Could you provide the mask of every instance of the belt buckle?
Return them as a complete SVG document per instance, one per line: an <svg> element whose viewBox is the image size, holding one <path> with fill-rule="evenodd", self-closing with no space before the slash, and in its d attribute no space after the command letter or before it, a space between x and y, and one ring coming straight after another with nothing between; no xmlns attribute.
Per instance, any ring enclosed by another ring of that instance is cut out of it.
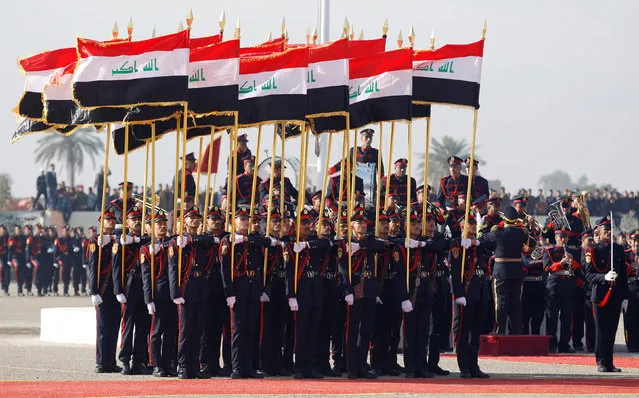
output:
<svg viewBox="0 0 639 398"><path fill-rule="evenodd" d="M256 276L255 275L255 271L251 270L247 271L247 276L252 277Z"/></svg>
<svg viewBox="0 0 639 398"><path fill-rule="evenodd" d="M193 276L196 278L199 278L202 274L202 272L198 270L197 270L193 272Z"/></svg>
<svg viewBox="0 0 639 398"><path fill-rule="evenodd" d="M564 274L568 276L569 274L570 276L570 270L564 270Z"/></svg>

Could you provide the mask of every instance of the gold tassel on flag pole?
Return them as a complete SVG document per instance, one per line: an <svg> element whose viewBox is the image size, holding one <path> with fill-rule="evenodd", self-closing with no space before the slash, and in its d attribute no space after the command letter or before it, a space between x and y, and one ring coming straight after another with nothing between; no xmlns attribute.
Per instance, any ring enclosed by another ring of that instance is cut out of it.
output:
<svg viewBox="0 0 639 398"><path fill-rule="evenodd" d="M252 179L251 193L250 200L250 208L251 210L249 216L249 233L254 232L253 229L253 209L255 204L255 200L257 184L257 166L259 157L261 140L262 132L262 127L261 123L258 127L257 145L255 155L254 167L254 171Z"/></svg>
<svg viewBox="0 0 639 398"><path fill-rule="evenodd" d="M151 289L152 299L154 299L155 281L154 261L155 255L155 242L156 238L155 231L155 194L152 187L151 194L151 203L152 205L150 209L151 213L151 247L153 247L153 252L151 255L150 263L151 271ZM151 126L151 153L152 151L151 160L151 186L155 187L155 182L156 146L156 135L155 122ZM144 224L145 219L141 220Z"/></svg>
<svg viewBox="0 0 639 398"><path fill-rule="evenodd" d="M122 236L126 238L126 215L128 207L127 206L128 184L128 165L129 143L129 124L127 123L125 124L124 155L124 170L123 172L124 176L123 193L122 226ZM125 272L125 252L126 246L122 244L122 258L121 262L122 272L122 283L124 286Z"/></svg>
<svg viewBox="0 0 639 398"><path fill-rule="evenodd" d="M104 232L104 215L106 204L107 196L107 178L109 170L109 153L110 149L111 129L111 124L107 124L106 131L105 156L105 163L103 177L103 182L101 204L100 223L100 227L99 236L102 236ZM98 253L97 276L97 285L100 286L100 274L101 270L102 250L102 245L98 245Z"/></svg>
<svg viewBox="0 0 639 398"><path fill-rule="evenodd" d="M200 174L201 176L200 165L198 161L197 177L196 182L196 191L194 199L194 203L199 206L200 183ZM203 150L203 137L199 137L199 155L198 159L201 160L203 155L202 156Z"/></svg>
<svg viewBox="0 0 639 398"><path fill-rule="evenodd" d="M276 144L277 130L278 125L277 122L274 126L273 138L272 143L273 152L271 157L269 179L269 193L267 211L266 231L266 235L269 236L271 218L272 214L272 210L273 198L272 192L274 183L274 175L273 173L275 162L277 146ZM265 251L263 267L264 270L263 275L263 284L265 287L266 284L268 261L269 248L267 247ZM283 231L281 231L279 239L281 239ZM283 217L282 213L279 217Z"/></svg>
<svg viewBox="0 0 639 398"><path fill-rule="evenodd" d="M210 198L211 182L211 173L213 152L215 128L211 125L210 130L209 156L207 164L207 183L205 195L205 200L204 202L206 211L212 207L209 202Z"/></svg>

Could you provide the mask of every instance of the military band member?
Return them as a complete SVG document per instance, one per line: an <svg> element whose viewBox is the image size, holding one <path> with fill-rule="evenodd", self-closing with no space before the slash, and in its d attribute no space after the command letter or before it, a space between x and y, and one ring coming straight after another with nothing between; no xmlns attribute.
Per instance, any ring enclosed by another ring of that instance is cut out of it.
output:
<svg viewBox="0 0 639 398"><path fill-rule="evenodd" d="M465 159L465 163L467 170L467 175L469 180L472 180L472 184L471 188L472 192L471 196L473 200L474 200L483 196L487 198L489 197L490 193L488 181L483 177L479 175L478 171L479 161L474 158L474 165L472 174L471 176L470 169L470 157Z"/></svg>
<svg viewBox="0 0 639 398"><path fill-rule="evenodd" d="M347 196L348 188L352 182L352 178L349 178L349 174L345 172L342 177L339 170L329 176L329 180L327 186L327 191L326 195L327 203L335 213L338 209L340 194L340 178L342 182L341 187L343 205L347 202ZM363 179L356 176L355 181L355 192L364 192L364 186ZM333 167L339 167L340 163L339 162Z"/></svg>
<svg viewBox="0 0 639 398"><path fill-rule="evenodd" d="M521 293L524 275L521 253L524 245L527 244L529 238L527 230L516 226L518 214L514 208L510 206L504 210L504 227L495 226L487 233L483 235L483 239L496 245L494 267L492 271L493 279L493 292L496 303L496 334L505 335L509 318L511 327L510 334L522 334L522 316Z"/></svg>
<svg viewBox="0 0 639 398"><path fill-rule="evenodd" d="M138 375L147 373L148 338L151 319L145 303L140 264L140 247L147 242L148 238L141 237L141 214L138 208L134 206L129 208L126 215L127 235L120 235L119 242L114 242L112 249L112 272L115 296L117 300L123 307L122 321L123 323L121 348L119 354L119 359L122 363L122 375Z"/></svg>
<svg viewBox="0 0 639 398"><path fill-rule="evenodd" d="M7 229L5 225L0 225L0 281L4 296L10 296L8 289L10 280L11 270L8 260L8 241L9 237Z"/></svg>
<svg viewBox="0 0 639 398"><path fill-rule="evenodd" d="M516 217L518 221L517 225L522 228L526 228L529 232L532 238L533 237L539 236L542 232L535 220L534 216L530 215L526 211L528 203L528 198L524 195L517 195L512 198L513 206L517 212L517 216Z"/></svg>
<svg viewBox="0 0 639 398"><path fill-rule="evenodd" d="M468 176L461 174L461 169L462 159L456 156L452 156L448 158L449 170L450 175L441 178L440 183L439 192L436 205L442 207L446 205L446 199L449 199L455 202L459 194L467 192Z"/></svg>
<svg viewBox="0 0 639 398"><path fill-rule="evenodd" d="M244 159L245 159L253 156L250 150L247 145L248 141L247 134L240 134L237 139L238 145L236 155L236 167L237 175L241 174L243 169L242 170ZM228 158L225 164L228 165L229 163ZM229 170L228 172L229 176L232 170ZM233 167L233 165L230 166Z"/></svg>
<svg viewBox="0 0 639 398"><path fill-rule="evenodd" d="M361 377L369 379L377 378L376 372L365 369L374 318L376 300L379 295L379 283L375 276L375 267L374 254L386 250L386 244L377 240L374 236L367 235L367 222L364 209L358 208L351 217L352 238L349 253L338 252L338 259L344 287L345 302L349 306L348 311L349 312L346 338L348 377L354 379ZM349 254L352 259L350 272L349 274L348 258Z"/></svg>
<svg viewBox="0 0 639 398"><path fill-rule="evenodd" d="M634 353L639 352L639 265L638 261L639 249L639 230L635 230L630 233L629 238L631 247L625 251L626 261L626 272L628 279L628 303L627 308L623 313L626 344L628 351Z"/></svg>
<svg viewBox="0 0 639 398"><path fill-rule="evenodd" d="M193 153L187 153L185 160L185 191L184 195L193 197L197 194L196 191L196 183L194 178L192 174L196 169L196 159ZM174 186L174 190L177 189L177 197L180 198L182 197L182 169L179 168L177 178L177 187ZM182 157L179 158L182 160Z"/></svg>
<svg viewBox="0 0 639 398"><path fill-rule="evenodd" d="M315 222L319 217L321 207L322 191L320 190L321 191L317 191L311 196L311 200L312 208L310 209L311 219Z"/></svg>
<svg viewBox="0 0 639 398"><path fill-rule="evenodd" d="M117 222L115 228L115 234L119 233L122 230L123 214L127 212L123 210L124 200L124 186L125 182L122 182L118 184L119 186L119 197L111 201L108 206L114 209ZM133 182L127 182L127 208L135 207L135 202L132 198L132 194Z"/></svg>
<svg viewBox="0 0 639 398"><path fill-rule="evenodd" d="M168 219L163 211L156 212L153 221L150 209L145 221L147 229L147 235L151 235L150 228L154 228L155 242L140 247L140 258L144 295L144 299L149 313L152 317L150 345L151 345L151 358L153 369L153 376L158 377L177 376L177 367L176 344L178 319L176 306L171 300L169 284L167 245L168 247L167 228ZM154 220L155 226L151 225Z"/></svg>
<svg viewBox="0 0 639 398"><path fill-rule="evenodd" d="M96 308L96 336L96 373L119 373L122 369L116 365L116 350L121 317L121 308L114 294L112 274L113 267L112 258L112 247L115 241L114 233L116 222L114 208L108 207L103 214L104 219L103 234L92 237L89 241L87 250L88 256L89 289L92 303Z"/></svg>
<svg viewBox="0 0 639 398"><path fill-rule="evenodd" d="M546 300L546 281L543 260L542 258L532 259L532 248L526 245L522 254L522 258L525 274L523 281L522 296L522 313L523 327L522 332L526 335L540 335L540 329L543 321L546 308L545 302Z"/></svg>
<svg viewBox="0 0 639 398"><path fill-rule="evenodd" d="M594 319L594 314L591 300L590 302L591 292L591 286L586 279L584 286L584 296L585 334L585 342L586 350L591 353L594 353L595 339L595 333L596 329ZM583 260L587 250L595 245L593 231L591 230L586 230L582 235L582 254L581 259ZM584 270L584 278L585 276L585 268Z"/></svg>
<svg viewBox="0 0 639 398"><path fill-rule="evenodd" d="M599 372L621 372L613 363L613 348L621 311L627 309L628 282L624 256L623 247L612 242L611 231L612 226L610 216L605 216L597 224L600 243L586 251L582 260L588 282L591 286L591 300L593 307L596 329L595 356Z"/></svg>
<svg viewBox="0 0 639 398"><path fill-rule="evenodd" d="M27 285L27 295L32 295L31 290L32 282L35 283L38 296L43 296L44 282L41 257L43 252L44 243L41 225L35 224L33 233L26 239L26 253L27 261L30 265L32 275L30 281Z"/></svg>
<svg viewBox="0 0 639 398"><path fill-rule="evenodd" d="M255 157L251 156L243 159L243 173L238 173L236 180L236 200L238 205L249 205L251 202L251 198L255 166ZM223 187L222 194L229 197L232 188L228 187L228 183ZM257 191L254 200L257 203Z"/></svg>
<svg viewBox="0 0 639 398"><path fill-rule="evenodd" d="M503 219L500 214L501 198L497 196L487 199L486 203L487 207L487 212L482 218L482 223L478 226L479 230L478 232L480 235L487 232L490 232L493 226L503 225Z"/></svg>
<svg viewBox="0 0 639 398"><path fill-rule="evenodd" d="M457 358L461 378L489 378L489 375L481 371L478 364L478 357L480 345L480 334L483 323L483 317L487 310L488 296L490 287L485 275L492 247L490 242L476 240L477 227L476 220L470 214L465 233L466 239L454 239L451 245L450 256L452 282L455 301L454 329ZM466 247L466 257L463 272L462 268L463 248ZM464 232L464 222L462 221L462 232Z"/></svg>
<svg viewBox="0 0 639 398"><path fill-rule="evenodd" d="M408 166L408 160L404 158L400 158L395 161L394 166L394 173L382 180L381 192L382 194L382 201L385 194L387 185L389 185L389 193L395 193L398 197L398 201L397 205L402 206L406 206L407 202L408 188L410 191L411 200L417 197L416 191L417 185L416 180L411 177L410 184L410 189L409 186L408 177L406 173L406 170Z"/></svg>
<svg viewBox="0 0 639 398"><path fill-rule="evenodd" d="M267 203L268 199L268 195L272 194L279 197L287 203L294 203L297 201L298 191L293 186L288 177L284 177L284 189L281 188L281 173L283 172L282 168L287 168L282 164L282 160L277 159L274 163L274 168L272 172L273 176L273 183L272 192L270 189L270 176L264 179L260 184L259 188L260 202L263 203Z"/></svg>

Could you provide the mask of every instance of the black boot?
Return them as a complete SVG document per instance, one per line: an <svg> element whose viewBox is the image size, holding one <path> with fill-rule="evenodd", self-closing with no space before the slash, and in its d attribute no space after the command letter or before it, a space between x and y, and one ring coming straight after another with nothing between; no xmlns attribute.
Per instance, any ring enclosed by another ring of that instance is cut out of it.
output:
<svg viewBox="0 0 639 398"><path fill-rule="evenodd" d="M132 375L131 370L129 362L127 361L128 362L123 362L122 369L120 373L123 375Z"/></svg>
<svg viewBox="0 0 639 398"><path fill-rule="evenodd" d="M181 379L189 379L194 378L189 375L189 374L186 367L184 366L179 366L178 371L178 378Z"/></svg>
<svg viewBox="0 0 639 398"><path fill-rule="evenodd" d="M154 367L152 375L155 377L167 377L167 375L165 371L160 367Z"/></svg>

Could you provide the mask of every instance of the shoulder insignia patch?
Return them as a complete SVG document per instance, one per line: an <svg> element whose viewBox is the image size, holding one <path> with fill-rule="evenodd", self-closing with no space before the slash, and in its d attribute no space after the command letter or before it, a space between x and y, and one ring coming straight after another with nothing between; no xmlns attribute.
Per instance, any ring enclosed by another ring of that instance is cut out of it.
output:
<svg viewBox="0 0 639 398"><path fill-rule="evenodd" d="M168 248L168 253L169 257L174 257L174 249L173 245L169 245Z"/></svg>
<svg viewBox="0 0 639 398"><path fill-rule="evenodd" d="M227 255L228 253L228 246L227 244L223 244L221 250L222 255Z"/></svg>
<svg viewBox="0 0 639 398"><path fill-rule="evenodd" d="M496 225L492 227L490 231L490 232L494 232L500 230L500 227L497 225Z"/></svg>
<svg viewBox="0 0 639 398"><path fill-rule="evenodd" d="M112 254L117 254L119 249L119 245L118 243L114 243L112 249Z"/></svg>
<svg viewBox="0 0 639 398"><path fill-rule="evenodd" d="M284 249L283 256L285 262L288 262L290 259L289 251L286 249Z"/></svg>
<svg viewBox="0 0 639 398"><path fill-rule="evenodd" d="M591 264L592 260L591 253L589 252L587 252L585 256L585 260L587 264Z"/></svg>
<svg viewBox="0 0 639 398"><path fill-rule="evenodd" d="M400 260L399 252L397 251L396 250L393 254L393 259L395 262L399 262Z"/></svg>
<svg viewBox="0 0 639 398"><path fill-rule="evenodd" d="M140 252L140 264L144 264L145 262L145 254L142 252Z"/></svg>
<svg viewBox="0 0 639 398"><path fill-rule="evenodd" d="M458 259L460 255L460 249L457 247L455 247L451 249L451 251L453 258Z"/></svg>
<svg viewBox="0 0 639 398"><path fill-rule="evenodd" d="M89 247L89 249L90 253L94 253L96 249L96 245L95 243L91 243Z"/></svg>
<svg viewBox="0 0 639 398"><path fill-rule="evenodd" d="M341 246L337 248L337 254L338 258L340 258L341 259L343 255L343 250Z"/></svg>

